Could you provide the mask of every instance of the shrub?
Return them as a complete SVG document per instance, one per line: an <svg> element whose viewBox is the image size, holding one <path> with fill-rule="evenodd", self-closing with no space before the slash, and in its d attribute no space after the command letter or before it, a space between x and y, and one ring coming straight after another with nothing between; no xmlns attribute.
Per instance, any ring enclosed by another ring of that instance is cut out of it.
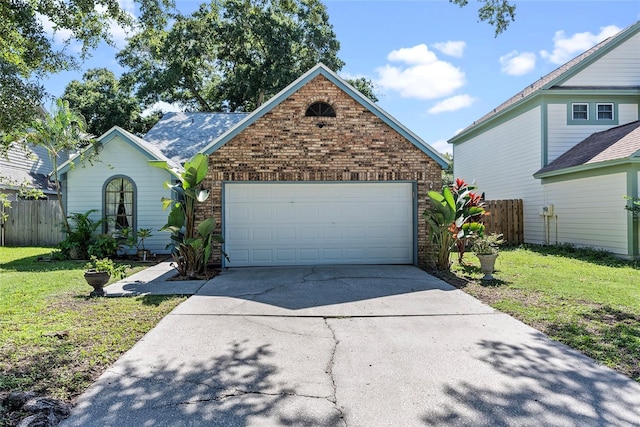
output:
<svg viewBox="0 0 640 427"><path fill-rule="evenodd" d="M95 239L88 247L88 256L94 256L98 258L112 258L116 256L118 251L119 245L117 240L111 236L107 234L102 234Z"/></svg>

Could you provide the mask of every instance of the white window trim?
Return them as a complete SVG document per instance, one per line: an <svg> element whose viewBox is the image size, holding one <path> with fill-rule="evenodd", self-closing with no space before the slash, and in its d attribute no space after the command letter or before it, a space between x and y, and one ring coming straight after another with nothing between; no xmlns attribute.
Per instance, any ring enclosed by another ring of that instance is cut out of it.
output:
<svg viewBox="0 0 640 427"><path fill-rule="evenodd" d="M571 114L572 120L577 121L588 121L589 119L589 104L587 103L572 103L572 110ZM586 106L586 118L576 118L575 114L576 112L573 107L580 105Z"/></svg>
<svg viewBox="0 0 640 427"><path fill-rule="evenodd" d="M596 109L595 113L596 115L595 119L598 120L613 120L615 119L614 114L614 103L608 102L606 103L596 103ZM602 105L607 105L611 106L611 116L612 117L608 118L601 119L598 117L599 113L598 107Z"/></svg>

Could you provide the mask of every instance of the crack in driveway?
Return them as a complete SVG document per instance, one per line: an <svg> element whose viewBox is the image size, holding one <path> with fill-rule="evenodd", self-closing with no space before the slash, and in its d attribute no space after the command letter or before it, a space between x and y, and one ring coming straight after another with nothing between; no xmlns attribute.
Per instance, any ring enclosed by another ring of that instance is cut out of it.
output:
<svg viewBox="0 0 640 427"><path fill-rule="evenodd" d="M335 363L335 358L339 341L336 336L335 330L331 326L326 318L323 318L324 322L326 326L332 334L334 344L331 352L330 359L326 367L325 372L328 374L331 381L333 392L332 398L328 400L331 400L334 405L336 409L340 415L340 419L345 427L347 425L344 413L338 404L337 399L337 386L334 375L333 370Z"/></svg>

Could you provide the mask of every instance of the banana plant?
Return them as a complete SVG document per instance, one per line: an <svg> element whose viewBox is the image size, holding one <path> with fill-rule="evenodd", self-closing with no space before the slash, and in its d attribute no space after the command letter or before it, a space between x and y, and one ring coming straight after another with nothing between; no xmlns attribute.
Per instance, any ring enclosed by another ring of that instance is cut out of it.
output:
<svg viewBox="0 0 640 427"><path fill-rule="evenodd" d="M192 278L206 273L206 265L211 257L213 243L223 244L223 239L221 235L215 233L216 223L215 218L211 217L205 219L196 226L195 216L196 204L205 202L210 194L210 190L202 188L202 183L206 177L208 169L208 156L199 153L184 164L184 171L178 172L171 168L166 162L160 161L152 162L153 165L169 171L179 181L174 184L169 181L164 182L164 187L171 190L172 198L162 197L163 210L169 209L167 223L159 230L171 232L172 245L172 254L180 275ZM223 252L224 257L228 258Z"/></svg>

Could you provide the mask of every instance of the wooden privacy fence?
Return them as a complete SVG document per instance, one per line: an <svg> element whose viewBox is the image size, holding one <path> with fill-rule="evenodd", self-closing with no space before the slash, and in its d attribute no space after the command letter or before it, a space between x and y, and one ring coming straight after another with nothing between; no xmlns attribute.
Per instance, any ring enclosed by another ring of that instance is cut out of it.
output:
<svg viewBox="0 0 640 427"><path fill-rule="evenodd" d="M60 210L58 200L19 200L11 202L11 207L4 210L8 217L2 224L0 239L0 243L5 246L54 246L64 239L65 235L60 225L63 219Z"/></svg>
<svg viewBox="0 0 640 427"><path fill-rule="evenodd" d="M523 199L512 199L510 200L485 200L485 210L491 213L485 217L485 233L502 233L507 246L516 246L524 243Z"/></svg>

